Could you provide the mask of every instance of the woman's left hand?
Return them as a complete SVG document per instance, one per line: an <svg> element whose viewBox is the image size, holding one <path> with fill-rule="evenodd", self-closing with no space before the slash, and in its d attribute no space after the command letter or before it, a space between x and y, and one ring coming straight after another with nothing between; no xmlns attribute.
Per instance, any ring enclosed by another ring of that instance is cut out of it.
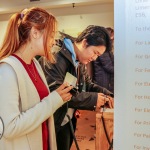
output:
<svg viewBox="0 0 150 150"><path fill-rule="evenodd" d="M105 105L107 104L109 108L114 108L114 98L110 97L111 96L103 95L106 97L105 100L106 98Z"/></svg>

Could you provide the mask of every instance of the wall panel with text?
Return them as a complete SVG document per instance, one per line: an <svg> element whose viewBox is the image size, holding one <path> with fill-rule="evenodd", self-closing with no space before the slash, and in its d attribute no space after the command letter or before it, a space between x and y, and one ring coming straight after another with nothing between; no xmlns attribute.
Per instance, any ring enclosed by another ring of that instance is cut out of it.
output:
<svg viewBox="0 0 150 150"><path fill-rule="evenodd" d="M115 17L114 21L115 35L115 82L115 113L114 146L114 150L150 150L150 0L115 0L114 3L115 7L115 11L114 15Z"/></svg>

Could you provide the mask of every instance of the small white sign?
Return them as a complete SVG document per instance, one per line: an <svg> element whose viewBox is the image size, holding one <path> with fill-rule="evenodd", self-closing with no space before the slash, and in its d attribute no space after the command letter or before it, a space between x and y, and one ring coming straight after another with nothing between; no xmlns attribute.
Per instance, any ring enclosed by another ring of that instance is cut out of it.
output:
<svg viewBox="0 0 150 150"><path fill-rule="evenodd" d="M75 87L76 87L77 79L77 78L68 72L67 72L65 77L64 82L70 83L68 84L71 85Z"/></svg>

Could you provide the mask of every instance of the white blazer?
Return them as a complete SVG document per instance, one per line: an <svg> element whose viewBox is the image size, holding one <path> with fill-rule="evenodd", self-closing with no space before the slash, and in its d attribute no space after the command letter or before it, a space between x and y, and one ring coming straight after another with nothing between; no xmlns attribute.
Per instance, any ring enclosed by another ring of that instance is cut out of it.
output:
<svg viewBox="0 0 150 150"><path fill-rule="evenodd" d="M55 132L53 116L53 113L64 103L62 99L59 94L55 91L51 93L41 101L37 91L28 74L19 60L13 56L9 56L9 57L4 59L0 61L0 115L4 122L4 134L0 142L0 150L43 150L42 143L42 130L41 125L44 121L48 119L49 137L49 142L50 150L57 150ZM38 62L34 59L35 64L40 76L47 87L48 88L46 80L43 72Z"/></svg>

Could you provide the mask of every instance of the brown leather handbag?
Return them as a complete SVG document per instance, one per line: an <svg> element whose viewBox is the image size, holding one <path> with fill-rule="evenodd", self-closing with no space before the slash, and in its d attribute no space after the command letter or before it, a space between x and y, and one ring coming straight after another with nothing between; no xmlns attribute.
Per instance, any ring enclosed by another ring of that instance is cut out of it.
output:
<svg viewBox="0 0 150 150"><path fill-rule="evenodd" d="M113 150L113 135L114 119L114 113L112 112L101 112L96 114L96 150Z"/></svg>

